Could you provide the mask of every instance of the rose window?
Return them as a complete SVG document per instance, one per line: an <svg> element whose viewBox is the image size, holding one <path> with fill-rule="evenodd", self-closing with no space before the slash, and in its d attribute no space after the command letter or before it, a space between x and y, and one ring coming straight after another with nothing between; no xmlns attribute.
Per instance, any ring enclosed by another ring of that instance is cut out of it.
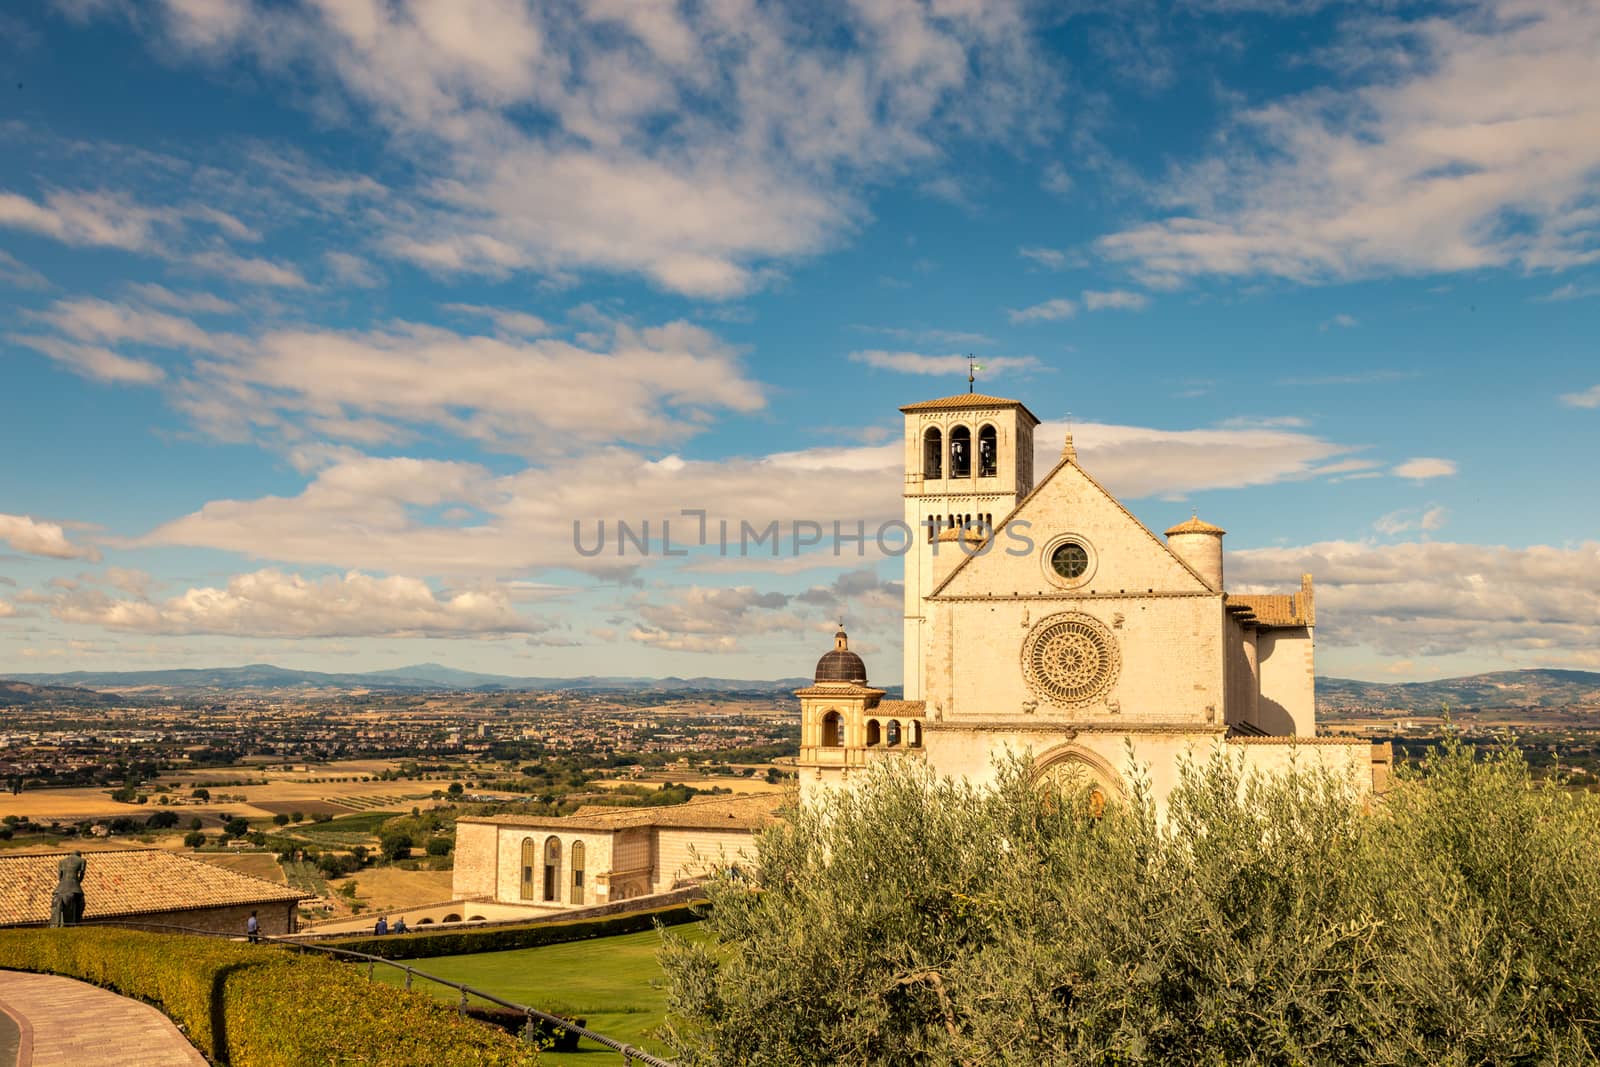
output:
<svg viewBox="0 0 1600 1067"><path fill-rule="evenodd" d="M1028 683L1041 698L1052 704L1069 707L1087 704L1102 696L1114 683L1120 666L1119 655L1114 639L1108 630L1096 620L1086 615L1069 614L1052 616L1042 621L1027 638L1023 652L1023 664Z"/></svg>

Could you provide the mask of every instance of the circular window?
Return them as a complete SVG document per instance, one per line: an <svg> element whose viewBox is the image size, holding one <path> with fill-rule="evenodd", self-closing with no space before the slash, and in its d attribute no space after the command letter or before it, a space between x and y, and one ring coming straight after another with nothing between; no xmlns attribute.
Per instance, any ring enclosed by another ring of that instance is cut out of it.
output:
<svg viewBox="0 0 1600 1067"><path fill-rule="evenodd" d="M1114 683L1120 668L1120 655L1113 636L1098 620L1084 614L1070 613L1047 617L1036 626L1024 642L1023 667L1028 684L1044 701L1062 707L1074 707L1089 704L1102 697Z"/></svg>
<svg viewBox="0 0 1600 1067"><path fill-rule="evenodd" d="M1050 583L1061 588L1078 588L1088 585L1094 577L1097 567L1097 554L1092 544L1080 535L1073 533L1066 533L1055 537L1046 543L1039 558L1044 577Z"/></svg>
<svg viewBox="0 0 1600 1067"><path fill-rule="evenodd" d="M1088 570L1089 562L1088 552L1083 545L1073 541L1066 541L1057 546L1051 554L1050 564L1057 574L1066 579L1073 580L1079 578Z"/></svg>

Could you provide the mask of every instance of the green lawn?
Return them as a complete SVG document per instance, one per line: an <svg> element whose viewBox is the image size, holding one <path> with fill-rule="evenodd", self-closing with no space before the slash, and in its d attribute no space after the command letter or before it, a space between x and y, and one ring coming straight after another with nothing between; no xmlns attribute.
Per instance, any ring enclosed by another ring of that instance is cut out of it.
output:
<svg viewBox="0 0 1600 1067"><path fill-rule="evenodd" d="M645 1034L663 1021L666 997L660 987L662 972L656 958L661 936L652 931L518 950L413 960L414 967L542 1010L585 1018L590 1029L666 1057L668 1050ZM622 1062L620 1056L599 1045L584 1041L576 1054L547 1054L542 1060L554 1064L586 1064L592 1067ZM414 988L434 990L441 999L454 1002L456 991L418 980ZM676 934L695 941L702 937L699 923L673 927ZM383 980L403 985L404 973L380 966L378 976Z"/></svg>

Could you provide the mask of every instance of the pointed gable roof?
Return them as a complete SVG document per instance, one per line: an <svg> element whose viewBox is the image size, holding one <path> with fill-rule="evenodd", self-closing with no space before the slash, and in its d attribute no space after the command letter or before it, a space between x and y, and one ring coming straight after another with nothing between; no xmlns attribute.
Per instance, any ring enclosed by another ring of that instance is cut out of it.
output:
<svg viewBox="0 0 1600 1067"><path fill-rule="evenodd" d="M1196 587L1185 592L1213 592L1206 582L1188 563L1175 553L1112 494L1077 463L1075 452L1064 456L1018 505L1003 519L997 521L996 532L1003 530L1012 522L1023 518L1047 497L1047 490L1070 468L1095 497L1107 502L1125 519L1128 526L1158 551L1163 561L1174 564L1185 581L1192 579ZM959 561L928 596L935 597L942 595L970 568L995 555L993 550L982 555L967 555Z"/></svg>

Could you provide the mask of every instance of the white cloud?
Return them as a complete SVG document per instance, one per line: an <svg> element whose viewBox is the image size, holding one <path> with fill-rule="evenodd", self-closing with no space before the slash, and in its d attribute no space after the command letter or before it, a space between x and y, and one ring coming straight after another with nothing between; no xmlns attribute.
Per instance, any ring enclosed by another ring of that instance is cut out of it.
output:
<svg viewBox="0 0 1600 1067"><path fill-rule="evenodd" d="M188 262L204 271L214 273L236 281L271 287L293 289L308 289L310 284L295 266L256 257L247 257L228 252L202 252L190 256Z"/></svg>
<svg viewBox="0 0 1600 1067"><path fill-rule="evenodd" d="M994 344L994 339L986 335L973 332L931 328L882 327L863 325L854 325L853 329L890 336L900 341L946 345L957 345L985 346Z"/></svg>
<svg viewBox="0 0 1600 1067"><path fill-rule="evenodd" d="M784 569L797 517L821 522L829 536L834 519L849 533L858 519L867 525L867 559L878 553L871 538L878 525L901 517L902 444L896 436L879 445L826 447L714 462L670 456L654 461L622 449L563 455L553 464L499 476L471 463L335 455L297 496L217 501L159 527L137 542L142 546L181 545L237 552L254 559L344 568L365 566L373 558L408 574L511 577L554 566L606 573L650 565L660 559L661 520L669 520L674 547L698 543L699 521L682 509L705 509L710 558L718 554L719 520L726 520L730 559L748 569ZM1128 499L1323 477L1348 469L1348 447L1293 430L1168 430L1089 423L1073 425L1083 465L1117 494ZM648 519L655 546L649 558L617 547L617 520L626 520L635 531ZM1058 459L1064 423L1047 423L1038 430L1035 470L1049 470ZM780 524L781 552L755 545L739 560L740 521L759 531L775 520ZM575 521L585 550L593 550L598 521L606 524L605 550L587 559L573 546ZM451 508L462 509L452 521L438 517Z"/></svg>
<svg viewBox="0 0 1600 1067"><path fill-rule="evenodd" d="M1347 328L1355 328L1359 323L1355 317L1346 313L1339 313L1319 324L1319 330L1326 331L1332 327Z"/></svg>
<svg viewBox="0 0 1600 1067"><path fill-rule="evenodd" d="M505 334L523 337L539 337L553 332L550 325L543 319L535 315L517 310L459 303L443 304L444 309L476 317L488 318Z"/></svg>
<svg viewBox="0 0 1600 1067"><path fill-rule="evenodd" d="M1506 266L1537 270L1569 267L1597 259L1595 197L1600 188L1600 68L1592 61L1600 38L1600 9L1588 0L1482 0L1406 21L1375 14L1348 20L1346 40L1327 54L1340 72L1360 71L1365 82L1343 92L1321 90L1243 110L1215 156L1175 172L1162 195L1167 217L1109 235L1098 243L1106 256L1130 262L1151 285L1198 275L1274 275L1308 282Z"/></svg>
<svg viewBox="0 0 1600 1067"><path fill-rule="evenodd" d="M128 285L128 292L144 302L192 314L225 314L238 310L236 305L213 294L199 291L175 292L158 284L147 283Z"/></svg>
<svg viewBox="0 0 1600 1067"><path fill-rule="evenodd" d="M151 251L157 246L156 227L169 219L169 213L144 207L116 194L55 191L40 202L12 193L0 192L0 225L33 231L70 245L107 247L133 251Z"/></svg>
<svg viewBox="0 0 1600 1067"><path fill-rule="evenodd" d="M148 361L123 356L102 346L77 343L54 337L11 334L9 338L18 343L33 348L83 377L109 383L147 385L162 381L166 377L162 367Z"/></svg>
<svg viewBox="0 0 1600 1067"><path fill-rule="evenodd" d="M1561 395L1560 399L1563 404L1574 407L1589 409L1600 408L1600 384L1586 390Z"/></svg>
<svg viewBox="0 0 1600 1067"><path fill-rule="evenodd" d="M383 284L384 278L381 272L367 260L351 253L339 251L330 251L325 253L323 258L332 279L339 283L360 288L376 288Z"/></svg>
<svg viewBox="0 0 1600 1067"><path fill-rule="evenodd" d="M1415 457L1395 466L1392 471L1394 476L1421 481L1439 477L1454 476L1458 471L1458 465L1451 460L1429 457Z"/></svg>
<svg viewBox="0 0 1600 1067"><path fill-rule="evenodd" d="M47 289L50 283L43 275L8 253L0 250L0 284L5 284L16 288L32 290Z"/></svg>
<svg viewBox="0 0 1600 1067"><path fill-rule="evenodd" d="M529 633L550 628L516 613L505 590L491 587L439 595L419 579L400 576L376 577L356 571L314 580L270 569L232 577L225 588L196 587L161 602L136 596L114 597L92 588L78 588L56 596L50 608L59 621L133 632L174 635L217 634L252 637L441 636Z"/></svg>
<svg viewBox="0 0 1600 1067"><path fill-rule="evenodd" d="M0 513L0 541L14 550L25 554L58 559L95 559L99 557L93 548L73 544L68 538L61 524L37 520L27 515L13 515Z"/></svg>
<svg viewBox="0 0 1600 1067"><path fill-rule="evenodd" d="M850 353L849 360L877 368L911 374L964 377L968 372L970 357L963 354L929 355L900 351L867 350ZM977 361L981 366L981 372L1001 372L1011 370L1034 370L1041 366L1040 360L1030 356L1018 357L986 356Z"/></svg>
<svg viewBox="0 0 1600 1067"><path fill-rule="evenodd" d="M93 298L57 301L50 309L30 316L77 341L110 344L128 343L201 352L215 351L220 345L208 332L190 320L154 310L132 308L126 305Z"/></svg>
<svg viewBox="0 0 1600 1067"><path fill-rule="evenodd" d="M1041 187L1050 192L1060 196L1065 196L1070 192L1073 186L1073 180L1070 174L1060 162L1052 162L1046 166L1041 179Z"/></svg>
<svg viewBox="0 0 1600 1067"><path fill-rule="evenodd" d="M1069 256L1064 250L1044 247L1022 247L1017 250L1019 255L1049 269L1056 270L1062 269L1069 264Z"/></svg>
<svg viewBox="0 0 1600 1067"><path fill-rule="evenodd" d="M1008 310L1008 319L1015 324L1039 321L1055 321L1071 318L1077 313L1078 307L1072 300L1061 298L1054 298L1026 308Z"/></svg>
<svg viewBox="0 0 1600 1067"><path fill-rule="evenodd" d="M1544 296L1533 298L1541 302L1558 302L1585 298L1600 295L1600 285L1573 282L1562 285Z"/></svg>
<svg viewBox="0 0 1600 1067"><path fill-rule="evenodd" d="M109 345L142 345L182 352L191 359L186 367L171 369L173 402L205 429L226 440L245 439L253 433L295 441L306 433L366 444L397 441L424 425L495 446L519 449L557 434L565 447L611 441L665 442L696 432L715 411L755 412L765 404L762 388L745 374L738 352L704 329L680 321L647 327L600 321L577 341L516 336L544 328L544 322L524 313L473 308L493 318L507 333L491 337L401 321L361 333L312 328L270 330L255 337L206 330L187 318L100 300L61 301L33 317L58 333L11 337L99 380L151 384L168 375L156 363L121 355Z"/></svg>
<svg viewBox="0 0 1600 1067"><path fill-rule="evenodd" d="M818 9L738 3L675 6L607 1L576 10L502 0L452 4L285 5L234 0L227 4L168 3L164 18L144 20L177 49L206 58L253 56L271 77L294 78L296 94L322 113L380 125L424 176L413 205L381 215L378 241L389 253L441 272L606 270L640 274L667 288L697 296L727 297L762 283L771 262L818 252L862 216L861 183L936 164L953 140L1022 141L1053 121L1060 81L1041 56L1022 3L873 3ZM539 175L539 195L529 195L529 174Z"/></svg>
<svg viewBox="0 0 1600 1067"><path fill-rule="evenodd" d="M1378 545L1354 542L1329 542L1291 548L1256 549L1228 554L1230 585L1241 591L1279 589L1297 584L1301 573L1314 574L1320 642L1342 646L1362 645L1393 656L1435 656L1469 652L1497 661L1507 653L1538 654L1548 662L1575 661L1590 654L1600 638L1600 543L1590 542L1571 548L1536 545L1523 548L1433 542Z"/></svg>
<svg viewBox="0 0 1600 1067"><path fill-rule="evenodd" d="M1147 307L1150 301L1148 295L1124 290L1098 291L1085 290L1082 294L1083 306L1090 311L1108 309L1139 310Z"/></svg>
<svg viewBox="0 0 1600 1067"><path fill-rule="evenodd" d="M816 585L797 593L764 591L748 585L729 587L687 586L636 595L627 607L639 618L628 634L635 643L676 651L727 652L739 650L751 639L783 634L789 644L806 634L830 632L844 616L867 632L882 632L896 625L903 611L903 589L899 582L882 580L869 567L844 571L826 585Z"/></svg>

